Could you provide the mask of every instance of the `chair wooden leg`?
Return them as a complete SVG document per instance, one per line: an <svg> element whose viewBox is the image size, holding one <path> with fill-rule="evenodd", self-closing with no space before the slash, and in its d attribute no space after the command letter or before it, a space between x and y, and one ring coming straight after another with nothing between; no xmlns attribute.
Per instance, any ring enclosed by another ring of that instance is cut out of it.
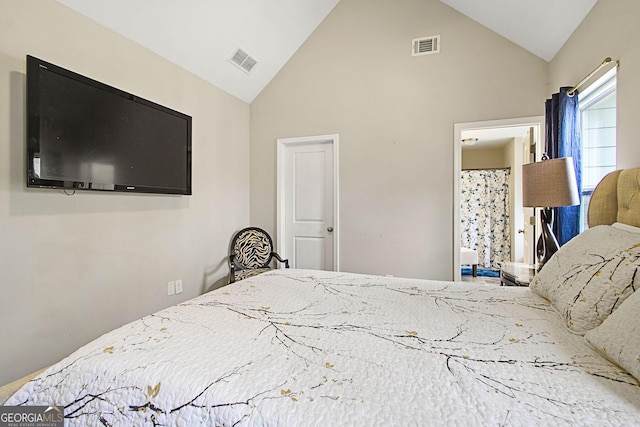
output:
<svg viewBox="0 0 640 427"><path fill-rule="evenodd" d="M472 275L473 277L477 277L477 266L478 268L477 264L474 264L472 267Z"/></svg>

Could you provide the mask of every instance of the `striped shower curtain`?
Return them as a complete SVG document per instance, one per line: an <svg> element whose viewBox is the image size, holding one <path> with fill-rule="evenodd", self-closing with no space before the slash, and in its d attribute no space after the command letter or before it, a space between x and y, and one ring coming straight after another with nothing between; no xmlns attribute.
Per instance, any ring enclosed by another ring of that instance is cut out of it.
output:
<svg viewBox="0 0 640 427"><path fill-rule="evenodd" d="M479 267L497 270L502 262L509 262L511 255L511 243L509 212L509 169L489 169L485 170L463 170L461 174L461 246L476 250L479 256Z"/></svg>

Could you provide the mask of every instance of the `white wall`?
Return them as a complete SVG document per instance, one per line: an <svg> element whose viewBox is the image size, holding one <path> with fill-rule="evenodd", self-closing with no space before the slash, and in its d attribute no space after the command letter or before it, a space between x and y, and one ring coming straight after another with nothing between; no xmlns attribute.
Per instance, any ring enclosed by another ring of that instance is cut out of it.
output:
<svg viewBox="0 0 640 427"><path fill-rule="evenodd" d="M0 385L56 361L102 333L141 316L200 294L214 283L225 280L227 270L224 262L232 232L249 224L249 106L156 55L96 24L53 0L0 0ZM193 116L193 197L78 192L72 197L58 191L25 189L25 54L33 55ZM172 297L166 295L167 281L183 279L185 293Z"/></svg>
<svg viewBox="0 0 640 427"><path fill-rule="evenodd" d="M572 86L583 78L607 57L620 60L617 81L617 168L640 167L640 141L637 124L640 113L640 33L638 27L638 18L640 14L640 3L636 0L599 0L582 23L576 30L550 64L550 93L558 91L559 86Z"/></svg>
<svg viewBox="0 0 640 427"><path fill-rule="evenodd" d="M455 123L543 115L547 89L547 63L436 0L342 0L251 105L251 222L275 233L276 138L338 133L340 137L340 267L345 271L451 280L453 268L453 132ZM411 38L441 35L441 54L416 57L410 55Z"/></svg>

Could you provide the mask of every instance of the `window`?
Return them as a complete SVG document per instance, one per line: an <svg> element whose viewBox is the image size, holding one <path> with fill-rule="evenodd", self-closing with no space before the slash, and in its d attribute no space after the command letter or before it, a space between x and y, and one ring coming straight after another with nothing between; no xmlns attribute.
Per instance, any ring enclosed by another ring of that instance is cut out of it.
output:
<svg viewBox="0 0 640 427"><path fill-rule="evenodd" d="M581 231L587 228L587 209L592 192L599 181L608 173L616 169L616 68L606 74L583 92L579 94L581 129L582 159L582 193L581 216Z"/></svg>

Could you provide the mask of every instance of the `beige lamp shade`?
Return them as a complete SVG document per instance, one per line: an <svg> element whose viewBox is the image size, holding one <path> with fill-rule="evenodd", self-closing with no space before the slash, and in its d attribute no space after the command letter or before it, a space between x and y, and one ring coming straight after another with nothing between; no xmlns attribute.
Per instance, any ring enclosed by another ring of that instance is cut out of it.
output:
<svg viewBox="0 0 640 427"><path fill-rule="evenodd" d="M570 206L580 204L573 160L570 156L565 158L550 159L528 164L524 164L522 169L523 191L523 207L549 207Z"/></svg>

